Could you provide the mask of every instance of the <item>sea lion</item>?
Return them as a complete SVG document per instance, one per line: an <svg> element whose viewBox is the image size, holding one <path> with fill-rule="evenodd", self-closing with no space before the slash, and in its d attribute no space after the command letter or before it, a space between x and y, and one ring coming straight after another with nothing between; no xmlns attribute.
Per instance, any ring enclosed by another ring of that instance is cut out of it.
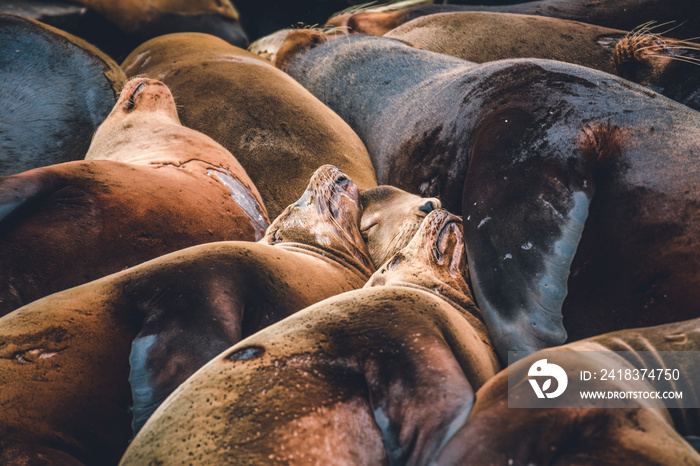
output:
<svg viewBox="0 0 700 466"><path fill-rule="evenodd" d="M245 337L282 318L327 297L363 286L373 271L359 228L361 211L358 188L334 167L324 166L316 172L303 196L272 223L264 239L257 243L237 241L204 244L171 253L110 276L43 298L0 318L0 410L0 463L8 464L41 448L52 449L86 464L116 464L132 435L132 416L135 431L169 393L208 360Z"/></svg>
<svg viewBox="0 0 700 466"><path fill-rule="evenodd" d="M593 3L586 0L542 0L506 5L467 5L463 3L446 5L441 4L413 6L405 9L390 11L372 11L372 7L349 15L340 15L329 18L326 27L346 27L350 32L382 35L399 26L418 17L441 13L476 11L496 13L509 13L544 16L582 22L595 25L629 31L645 23L652 21L658 24L671 23L677 37L695 37L700 34L700 8L695 0L676 0L672 7L657 0L626 0L611 2L601 1Z"/></svg>
<svg viewBox="0 0 700 466"><path fill-rule="evenodd" d="M176 98L183 124L208 135L228 149L244 167L259 190L271 217L275 217L302 194L309 178L320 165L331 164L341 169L362 189L376 186L376 177L363 143L347 124L291 78L260 58L208 35L183 33L164 36L147 42L135 50L121 65L128 76L140 75L160 79L171 88Z"/></svg>
<svg viewBox="0 0 700 466"><path fill-rule="evenodd" d="M166 86L155 80L138 79L128 82L113 110L97 131L85 160L43 167L0 179L0 316L48 294L98 278L163 254L200 243L225 240L256 240L261 238L268 224L264 206L254 186L242 168L229 152L206 136L179 124L173 98Z"/></svg>
<svg viewBox="0 0 700 466"><path fill-rule="evenodd" d="M155 413L131 443L120 464L176 463L184 459L210 464L427 464L471 409L474 389L484 383L499 366L465 280L466 264L459 218L440 209L430 212L413 240L375 273L365 287L324 300L244 340L216 357L178 388Z"/></svg>
<svg viewBox="0 0 700 466"><path fill-rule="evenodd" d="M234 45L244 47L248 45L248 39L239 22L239 14L229 0L198 0L194 1L172 0L158 0L145 3L140 1L80 0L57 1L51 0L25 0L21 2L5 1L0 0L0 12L17 14L47 23L82 38L98 47L120 62L135 48L146 40L169 33L184 32L200 32L214 35Z"/></svg>
<svg viewBox="0 0 700 466"><path fill-rule="evenodd" d="M646 326L695 317L700 294L700 242L698 238L700 186L694 173L700 158L700 114L645 88L606 73L566 63L536 59L504 60L477 65L452 57L412 48L385 37L350 35L304 42L304 36L321 32L298 31L288 36L291 58L280 49L277 60L289 63L285 70L344 118L364 141L372 159L380 183L440 199L446 209L463 213L471 282L477 302L502 358L511 350L531 351L564 343L567 331L573 340L633 326Z"/></svg>
<svg viewBox="0 0 700 466"><path fill-rule="evenodd" d="M417 18L387 32L384 36L405 41L423 49L446 54L477 63L509 58L542 58L564 61L612 73L616 70L613 60L614 46L628 33L626 31L555 18L541 16L483 12L460 12L429 15Z"/></svg>
<svg viewBox="0 0 700 466"><path fill-rule="evenodd" d="M375 267L379 267L408 244L418 230L426 215L442 206L438 198L423 198L391 186L379 186L361 192L363 211L361 226L361 231L367 245L370 256Z"/></svg>
<svg viewBox="0 0 700 466"><path fill-rule="evenodd" d="M405 41L423 49L447 54L478 63L508 58L545 58L569 62L615 74L648 87L672 99L700 110L700 44L661 37L654 33L650 24L631 32L601 27L562 19L504 13L466 12L431 15L418 18L389 31L385 36ZM515 44L512 37L519 37Z"/></svg>
<svg viewBox="0 0 700 466"><path fill-rule="evenodd" d="M465 464L549 464L554 465L587 464L623 465L632 464L700 464L700 455L683 437L700 435L700 426L697 409L688 409L698 404L697 391L682 389L683 399L662 401L640 398L613 402L617 407L604 408L601 401L590 401L590 407L570 408L508 408L508 376L513 377L510 397L531 396L532 388L527 381L529 369L537 361L545 358L558 364L568 375L569 385L576 384L582 368L597 371L629 367L653 369L665 368L678 369L686 387L699 376L696 353L687 353L687 357L681 352L697 352L700 348L700 319L648 328L620 331L538 352L508 367L486 383L477 393L474 408L468 420L447 444L435 464L442 465ZM643 381L620 377L599 386L606 390L627 391L680 391L673 383ZM564 395L578 396L575 387L567 388Z"/></svg>
<svg viewBox="0 0 700 466"><path fill-rule="evenodd" d="M0 115L0 176L8 176L34 168L84 158L93 133L110 112L126 79L124 73L113 60L91 45L76 37L39 22L13 15L0 14Z"/></svg>
<svg viewBox="0 0 700 466"><path fill-rule="evenodd" d="M649 87L662 94L686 105L696 110L700 110L700 44L662 37L647 28L642 28L629 34L615 45L613 56L617 74L627 79Z"/></svg>

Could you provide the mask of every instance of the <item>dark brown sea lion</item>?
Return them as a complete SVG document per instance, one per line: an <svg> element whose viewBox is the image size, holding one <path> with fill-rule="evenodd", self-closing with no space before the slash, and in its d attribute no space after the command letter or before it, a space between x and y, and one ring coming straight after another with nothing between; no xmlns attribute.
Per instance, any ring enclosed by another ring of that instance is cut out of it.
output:
<svg viewBox="0 0 700 466"><path fill-rule="evenodd" d="M133 397L133 426L137 430L153 409L177 386L211 358L248 335L324 298L363 286L372 273L371 263L359 230L361 211L358 188L334 167L324 166L317 171L303 196L272 223L264 239L257 243L236 241L205 244L169 254L127 270L41 299L0 318L0 450L0 464L13 464L16 459L53 449L48 461L68 455L85 464L116 464L132 435L130 407Z"/></svg>
<svg viewBox="0 0 700 466"><path fill-rule="evenodd" d="M147 42L133 52L122 65L128 76L143 75L162 80L171 88L176 99L183 124L205 133L228 149L245 168L260 192L270 216L274 217L301 195L309 178L320 165L331 164L341 169L363 190L377 185L374 171L363 144L347 124L291 78L256 56L213 37L201 34L172 34Z"/></svg>
<svg viewBox="0 0 700 466"><path fill-rule="evenodd" d="M695 37L700 35L700 5L694 0L676 0L671 4L657 0L639 0L601 1L591 2L587 0L541 0L507 5L492 5L440 4L416 6L400 10L374 12L371 8L349 15L341 15L331 18L325 25L331 27L347 27L350 32L382 35L399 26L418 17L440 13L477 11L545 16L583 22L600 26L630 31L642 24L652 21L657 23L675 22L675 37Z"/></svg>
<svg viewBox="0 0 700 466"><path fill-rule="evenodd" d="M700 113L646 89L600 71L555 61L532 59L505 60L476 65L456 58L412 48L388 38L350 34L303 45L303 35L319 33L299 30L288 37L297 56L291 59L280 52L277 59L288 62L287 72L319 97L351 125L366 144L380 182L426 196L437 196L446 209L463 213L471 280L477 302L502 358L509 349L530 351L563 343L568 329L570 338L577 339L631 326L645 326L695 317L700 296L700 215L700 183L695 173L700 160Z"/></svg>
<svg viewBox="0 0 700 466"><path fill-rule="evenodd" d="M426 215L442 206L438 198L422 198L392 186L379 186L361 192L363 211L361 225L361 232L367 244L370 256L375 267L379 267L383 264L392 256L408 245L418 230Z"/></svg>
<svg viewBox="0 0 700 466"><path fill-rule="evenodd" d="M591 401L591 407L569 408L509 408L509 373L512 378L510 397L532 396L532 388L527 381L529 369L535 362L543 358L556 363L567 373L569 382L564 395L579 396L574 385L581 376L579 371L584 368L602 375L601 369L634 368L677 369L685 387L698 380L697 352L700 348L700 319L655 327L615 332L536 353L512 365L487 382L477 393L475 406L469 418L446 446L436 464L443 465L477 464L481 465L502 464L522 465L531 464L566 465L574 464L641 465L700 464L700 455L683 437L700 435L700 421L697 408L698 393L690 389L682 390L683 398L679 400L650 400L642 398L613 402L618 408L600 408L601 401ZM671 383L634 380L634 374L629 380L622 377L600 384L605 390L654 392L661 386L665 390L682 391Z"/></svg>
<svg viewBox="0 0 700 466"><path fill-rule="evenodd" d="M36 21L12 15L0 15L0 127L0 176L7 176L34 168L83 158L88 148L93 133L110 112L126 79L118 65L106 55L81 39Z"/></svg>
<svg viewBox="0 0 700 466"><path fill-rule="evenodd" d="M466 264L459 218L441 210L430 212L412 242L375 273L364 289L326 299L244 340L212 360L185 383L162 405L132 442L120 465L175 463L185 459L208 464L428 464L471 409L474 389L484 383L499 366L465 280Z"/></svg>
<svg viewBox="0 0 700 466"><path fill-rule="evenodd" d="M151 38L170 33L183 32L200 32L214 35L234 45L244 47L248 45L248 39L239 22L238 12L229 0L157 0L146 2L134 0L119 1L103 0L69 0L65 1L43 0L25 0L21 2L10 0L0 0L0 13L13 13L41 21L80 37L95 45L120 62L138 45Z"/></svg>
<svg viewBox="0 0 700 466"><path fill-rule="evenodd" d="M700 110L700 44L692 42L676 40L659 36L647 28L642 28L631 33L616 45L613 56L617 74L625 78L649 87L666 96L682 103L696 110Z"/></svg>
<svg viewBox="0 0 700 466"><path fill-rule="evenodd" d="M256 240L261 238L268 224L264 206L254 186L242 168L229 152L206 136L180 124L172 97L166 86L154 80L136 79L127 84L112 112L99 128L87 155L90 160L70 162L32 170L0 179L0 316L48 294L95 279L175 250L201 243L225 240Z"/></svg>

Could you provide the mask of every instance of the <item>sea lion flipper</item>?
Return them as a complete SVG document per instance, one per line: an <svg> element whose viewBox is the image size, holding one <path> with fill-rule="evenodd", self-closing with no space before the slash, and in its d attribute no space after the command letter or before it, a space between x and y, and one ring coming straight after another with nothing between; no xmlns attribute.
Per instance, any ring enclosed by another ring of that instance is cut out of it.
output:
<svg viewBox="0 0 700 466"><path fill-rule="evenodd" d="M132 344L132 349L129 358L130 367L129 382L131 387L133 404L131 408L132 418L132 429L135 435L163 400L156 400L156 394L153 387L150 383L151 377L151 373L147 367L147 355L148 349L152 346L156 339L156 335L148 335L135 338Z"/></svg>
<svg viewBox="0 0 700 466"><path fill-rule="evenodd" d="M470 165L463 191L464 230L471 279L475 297L501 359L507 362L509 350L524 354L564 343L567 335L563 325L561 309L566 296L570 267L582 235L594 189L591 165L601 163L580 153L569 156L548 153L544 150L524 144L528 134L539 131L531 115L523 110L509 109L497 113L483 123L476 136Z"/></svg>
<svg viewBox="0 0 700 466"><path fill-rule="evenodd" d="M420 340L422 348L409 356L410 360L404 361L411 371L404 377L397 376L389 383L381 383L371 369L367 375L370 405L376 424L380 430L389 464L428 464L432 460L467 419L474 403L474 391L456 361L450 349L444 344L435 345L435 340L412 335L412 341ZM440 380L440 388L436 391L435 380ZM398 375L396 370L391 370L394 376Z"/></svg>

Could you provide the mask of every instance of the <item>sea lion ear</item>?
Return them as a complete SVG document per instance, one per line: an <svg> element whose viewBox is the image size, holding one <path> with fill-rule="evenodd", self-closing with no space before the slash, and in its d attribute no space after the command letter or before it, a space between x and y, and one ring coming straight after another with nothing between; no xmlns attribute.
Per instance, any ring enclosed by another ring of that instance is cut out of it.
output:
<svg viewBox="0 0 700 466"><path fill-rule="evenodd" d="M293 61L302 55L316 47L323 44L328 41L328 35L321 30L311 29L299 29L288 34L279 49L273 63L279 69L286 72Z"/></svg>

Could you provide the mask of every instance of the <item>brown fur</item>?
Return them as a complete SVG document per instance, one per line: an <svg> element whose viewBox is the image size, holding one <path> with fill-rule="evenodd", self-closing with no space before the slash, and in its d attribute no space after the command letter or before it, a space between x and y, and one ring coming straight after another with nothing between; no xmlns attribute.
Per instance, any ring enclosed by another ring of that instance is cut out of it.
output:
<svg viewBox="0 0 700 466"><path fill-rule="evenodd" d="M608 165L615 158L620 156L623 139L622 130L616 125L607 122L605 123L594 123L586 126L582 129L579 143L580 149L586 158L593 160L602 165Z"/></svg>
<svg viewBox="0 0 700 466"><path fill-rule="evenodd" d="M420 17L406 23L386 33L387 37L403 40L428 50L454 56L478 63L510 58L543 58L569 62L611 73L615 72L612 56L614 44L625 35L626 31L602 27L568 20L538 16L502 13L474 12L448 13Z"/></svg>
<svg viewBox="0 0 700 466"><path fill-rule="evenodd" d="M312 29L300 29L291 34L288 34L279 49L276 57L273 63L279 70L285 71L288 64L292 62L295 58L303 54L309 50L328 41L328 35L321 31Z"/></svg>
<svg viewBox="0 0 700 466"><path fill-rule="evenodd" d="M127 83L113 110L96 132L86 160L51 166L0 179L0 205L7 206L0 219L0 315L54 292L92 280L178 249L211 241L261 239L268 222L266 212L258 193L243 169L227 150L206 136L180 124L172 97L167 87L157 81L138 79Z"/></svg>
<svg viewBox="0 0 700 466"><path fill-rule="evenodd" d="M698 434L697 409L667 409L660 400L636 400L624 405L622 401L616 402L617 408L588 407L519 409L509 408L509 397L529 397L533 394L527 375L529 367L536 361L546 358L568 371L569 384L563 397L579 391L577 383L581 370L599 371L603 368L628 367L625 359L635 362L634 367L643 368L650 358L639 353L634 356L617 356L617 351L656 352L648 368L671 367L680 370L685 381L693 380L697 371L695 357L674 357L673 362L664 359L669 352L697 351L700 346L698 338L700 319L648 328L618 331L536 353L510 366L491 379L477 392L476 402L468 420L446 446L436 464L549 464L553 465L586 464L626 465L631 464L657 465L662 464L699 464L700 456L682 437ZM652 390L650 384L618 378L604 384L605 389L623 391ZM680 388L685 382L672 389L684 392L682 405L693 406L697 403L696 394ZM604 363L597 352L607 352Z"/></svg>
<svg viewBox="0 0 700 466"><path fill-rule="evenodd" d="M330 296L361 287L371 275L366 248L359 234L360 210L358 189L333 167L321 167L300 201L271 225L269 233L283 239L272 247L270 236L259 242L218 242L185 249L104 278L39 300L0 319L0 447L0 464L10 464L38 450L51 447L86 464L116 464L131 436L129 357L135 338L154 337L154 342L145 354L148 380L140 382L152 388L161 400L208 360L241 339L305 307ZM346 236L359 239L355 245L348 245Z"/></svg>
<svg viewBox="0 0 700 466"><path fill-rule="evenodd" d="M464 279L465 263L459 218L440 210L430 213L412 242L401 253L401 264L379 270L364 289L332 297L254 335L213 359L207 366L190 379L158 410L126 451L121 464L172 463L191 457L202 463L277 464L427 464L441 444L451 425L465 415L472 403L472 388L482 385L499 366Z"/></svg>
<svg viewBox="0 0 700 466"><path fill-rule="evenodd" d="M128 76L143 75L159 78L170 87L180 108L180 117L183 123L208 135L228 149L244 167L259 190L271 217L275 217L300 196L313 172L326 162L340 168L363 189L376 186L376 177L364 145L348 125L291 78L256 56L210 36L184 33L164 36L145 43L131 54L122 65Z"/></svg>

